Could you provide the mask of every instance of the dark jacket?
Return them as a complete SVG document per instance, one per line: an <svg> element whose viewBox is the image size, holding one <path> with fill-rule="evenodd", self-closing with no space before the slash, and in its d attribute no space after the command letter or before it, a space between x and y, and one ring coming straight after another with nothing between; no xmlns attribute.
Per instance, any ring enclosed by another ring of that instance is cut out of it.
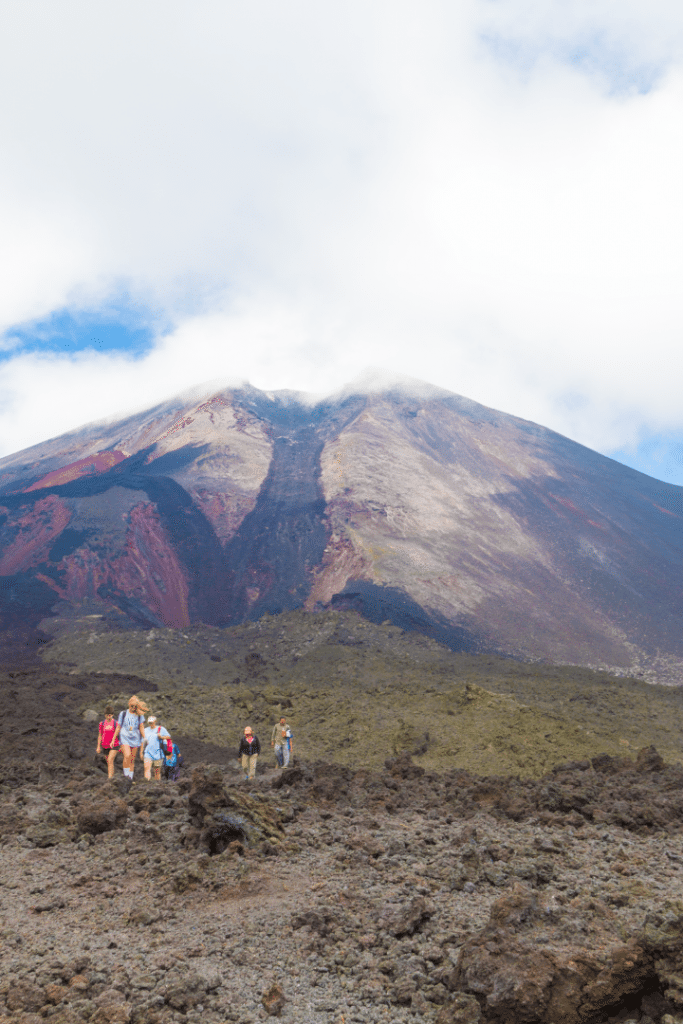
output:
<svg viewBox="0 0 683 1024"><path fill-rule="evenodd" d="M243 735L239 749L239 755L248 755L248 756L261 753L260 743L258 737L254 736L250 744Z"/></svg>

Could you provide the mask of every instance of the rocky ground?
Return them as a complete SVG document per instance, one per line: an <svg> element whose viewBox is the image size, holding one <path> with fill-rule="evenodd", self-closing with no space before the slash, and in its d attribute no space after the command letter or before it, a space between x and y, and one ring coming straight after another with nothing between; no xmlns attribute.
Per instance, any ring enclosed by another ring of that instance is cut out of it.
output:
<svg viewBox="0 0 683 1024"><path fill-rule="evenodd" d="M228 630L104 630L97 624L59 634L18 658L15 636L0 675L0 1024L196 1024L250 1024L277 1015L294 1024L367 1024L424 1020L442 1024L683 1024L683 690L579 669L457 654L426 638L344 613L272 616ZM118 768L112 783L95 757L96 724L109 700L119 709L133 691L142 695L179 743L187 762L179 783L127 783ZM255 726L265 748L255 783L245 783L234 755L245 723ZM271 728L282 713L294 727L296 762L284 772L275 770L268 743Z"/></svg>
<svg viewBox="0 0 683 1024"><path fill-rule="evenodd" d="M3 1024L180 1024L264 1021L272 1015L297 1024L364 1024L424 1020L442 1024L536 1024L681 1024L683 1015L683 768L666 766L653 748L643 748L635 761L603 755L561 766L539 779L477 776L461 770L429 772L402 753L377 769L305 762L279 772L264 758L255 782L245 784L235 762L190 765L178 784L125 781L119 771L112 783L88 758L73 764L6 759L1 764L0 997Z"/></svg>

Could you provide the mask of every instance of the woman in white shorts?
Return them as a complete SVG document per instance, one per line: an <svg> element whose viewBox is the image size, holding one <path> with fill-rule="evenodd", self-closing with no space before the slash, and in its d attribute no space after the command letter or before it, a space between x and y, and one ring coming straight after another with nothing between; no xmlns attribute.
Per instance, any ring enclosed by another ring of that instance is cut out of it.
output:
<svg viewBox="0 0 683 1024"><path fill-rule="evenodd" d="M120 713L114 740L119 739L123 757L123 774L132 780L134 776L134 766L136 750L140 750L140 759L143 759L142 745L144 741L144 713L148 711L147 705L134 694L129 701L127 711Z"/></svg>
<svg viewBox="0 0 683 1024"><path fill-rule="evenodd" d="M170 739L170 735L164 727L158 726L156 716L149 716L144 732L143 756L144 766L144 776L146 780L151 780L152 767L154 767L154 774L155 780L161 780L161 769L165 755L161 748L160 739Z"/></svg>

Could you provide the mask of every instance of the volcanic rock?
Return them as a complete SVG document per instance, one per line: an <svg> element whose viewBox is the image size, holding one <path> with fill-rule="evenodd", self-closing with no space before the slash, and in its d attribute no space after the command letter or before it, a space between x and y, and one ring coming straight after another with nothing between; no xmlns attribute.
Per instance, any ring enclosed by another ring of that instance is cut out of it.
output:
<svg viewBox="0 0 683 1024"><path fill-rule="evenodd" d="M381 916L378 923L380 927L396 937L413 934L421 928L424 922L432 916L432 910L427 904L423 897L416 897L407 905L389 909Z"/></svg>
<svg viewBox="0 0 683 1024"><path fill-rule="evenodd" d="M261 1000L266 1011L270 1015L279 1017L286 1003L284 992L281 986L277 983L273 983L263 994Z"/></svg>
<svg viewBox="0 0 683 1024"><path fill-rule="evenodd" d="M222 773L217 769L210 770L201 766L193 771L188 803L190 821L195 827L195 834L199 848L213 856L222 853L235 842L269 842L267 853L277 852L272 844L279 844L282 837L282 816L270 805L259 798L245 793L232 793L225 789Z"/></svg>
<svg viewBox="0 0 683 1024"><path fill-rule="evenodd" d="M199 765L185 784L140 783L120 798L128 808L124 827L84 842L75 826L85 792L94 807L110 798L111 786L94 767L63 766L52 780L0 782L0 807L32 806L35 798L65 809L67 838L56 846L38 847L23 831L3 832L0 868L0 1005L16 1024L37 1024L42 1019L101 1024L171 1024L180 1018L212 1024L253 1021L265 1012L314 1024L334 1024L340 1015L369 1024L407 1024L416 1017L444 1024L606 1024L610 1021L669 1024L683 1013L680 965L683 954L683 861L676 852L683 829L672 767L648 771L651 754L629 764L598 760L604 772L580 762L519 786L526 800L524 815L506 813L504 780L464 773L411 773L404 758L402 771L345 770L338 800L327 787L332 766L300 763L296 785L271 785L287 773L263 766L250 791L245 791L237 766ZM661 810L649 823L594 822L597 807L609 808L619 784ZM196 850L197 835L218 815L240 815L249 839L212 855ZM560 792L590 783L591 818L586 803L568 812L562 797L541 823L539 808L558 779ZM469 876L465 887L452 887L450 879L461 867ZM251 838L267 822L279 838ZM282 981L287 976L287 1003L281 1006ZM31 928L15 929L30 914Z"/></svg>
<svg viewBox="0 0 683 1024"><path fill-rule="evenodd" d="M77 805L75 820L79 833L88 833L92 835L97 835L115 829L123 827L128 814L128 807L123 799L105 795L94 804L89 802Z"/></svg>

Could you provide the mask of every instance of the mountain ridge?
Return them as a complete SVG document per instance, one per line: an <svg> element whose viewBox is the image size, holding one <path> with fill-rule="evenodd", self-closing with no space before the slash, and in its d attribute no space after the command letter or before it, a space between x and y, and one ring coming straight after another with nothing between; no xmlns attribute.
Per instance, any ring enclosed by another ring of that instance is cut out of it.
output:
<svg viewBox="0 0 683 1024"><path fill-rule="evenodd" d="M461 649L631 671L654 670L662 681L677 682L683 659L681 633L683 489L646 477L545 428L418 382L359 395L352 387L339 395L305 403L300 392L267 393L248 387L173 399L115 423L93 424L0 460L0 611L5 629L57 615L78 617L85 610L136 625L183 627L197 622L227 627L269 612L354 608L377 623L387 619Z"/></svg>

